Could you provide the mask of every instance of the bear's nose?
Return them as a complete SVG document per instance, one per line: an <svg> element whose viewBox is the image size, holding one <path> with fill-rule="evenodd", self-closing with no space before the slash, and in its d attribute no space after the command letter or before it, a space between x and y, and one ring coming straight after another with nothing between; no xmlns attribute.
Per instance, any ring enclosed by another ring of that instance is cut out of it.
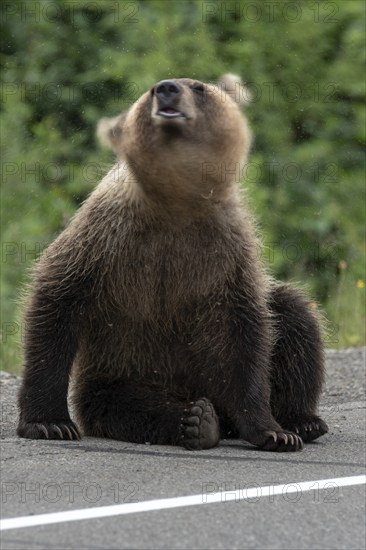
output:
<svg viewBox="0 0 366 550"><path fill-rule="evenodd" d="M178 99L182 92L182 88L176 81L172 80L163 80L156 84L154 88L154 93L158 99L162 104L167 105L173 102Z"/></svg>

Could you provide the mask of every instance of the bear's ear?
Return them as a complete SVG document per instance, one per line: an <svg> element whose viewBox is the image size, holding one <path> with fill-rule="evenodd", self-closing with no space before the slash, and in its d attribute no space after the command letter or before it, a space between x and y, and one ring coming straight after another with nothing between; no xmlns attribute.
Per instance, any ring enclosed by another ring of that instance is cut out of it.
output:
<svg viewBox="0 0 366 550"><path fill-rule="evenodd" d="M96 134L100 142L103 146L112 150L116 154L120 156L122 152L121 149L121 140L123 131L123 127L124 121L126 117L126 113L124 112L119 115L115 117L111 118L102 118L97 125Z"/></svg>
<svg viewBox="0 0 366 550"><path fill-rule="evenodd" d="M242 81L239 75L228 73L223 75L219 79L218 84L220 88L224 90L234 101L240 105L245 106L250 105L252 98L252 96L249 90Z"/></svg>

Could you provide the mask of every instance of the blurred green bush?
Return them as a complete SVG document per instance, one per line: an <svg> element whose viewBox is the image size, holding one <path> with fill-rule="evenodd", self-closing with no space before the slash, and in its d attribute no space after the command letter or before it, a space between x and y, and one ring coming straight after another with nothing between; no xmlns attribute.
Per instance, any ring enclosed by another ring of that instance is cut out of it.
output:
<svg viewBox="0 0 366 550"><path fill-rule="evenodd" d="M20 363L19 344L22 334L19 299L27 268L66 223L75 210L113 162L113 155L97 147L94 129L99 118L118 114L161 78L187 76L211 82L224 72L238 73L246 80L254 98L247 111L256 140L243 180L253 207L261 223L265 255L275 277L303 283L325 311L329 320L328 347L364 345L364 228L365 111L364 48L365 4L357 0L323 2L242 0L236 1L171 0L167 1L71 0L3 0L2 7L1 59L2 239L1 284L3 369L17 371Z"/></svg>

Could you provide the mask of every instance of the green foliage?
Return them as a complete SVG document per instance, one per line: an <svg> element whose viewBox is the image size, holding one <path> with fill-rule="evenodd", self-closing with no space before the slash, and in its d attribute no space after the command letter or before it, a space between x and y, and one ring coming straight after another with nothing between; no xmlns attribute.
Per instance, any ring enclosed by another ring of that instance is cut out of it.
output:
<svg viewBox="0 0 366 550"><path fill-rule="evenodd" d="M125 109L155 82L162 78L189 76L205 81L214 81L224 72L236 72L244 78L252 92L253 102L247 109L255 137L251 160L243 176L252 204L261 223L270 268L276 277L303 282L326 311L335 337L329 340L329 345L359 345L364 343L364 248L363 225L364 205L365 83L363 76L365 57L364 38L365 4L357 0L322 2L290 2L174 0L165 1L147 0L128 2L113 0L87 1L13 0L2 3L1 83L2 211L2 321L4 346L4 368L15 369L20 365L15 342L19 340L19 290L26 279L26 270L40 251L63 228L74 211L106 171L113 159L110 153L100 150L95 140L94 131L99 117L114 115Z"/></svg>

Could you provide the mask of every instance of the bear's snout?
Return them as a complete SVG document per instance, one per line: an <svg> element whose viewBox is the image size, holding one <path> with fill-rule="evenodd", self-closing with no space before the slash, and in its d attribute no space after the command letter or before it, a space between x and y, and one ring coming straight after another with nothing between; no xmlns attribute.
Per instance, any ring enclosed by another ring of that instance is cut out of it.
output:
<svg viewBox="0 0 366 550"><path fill-rule="evenodd" d="M181 95L182 91L182 86L173 80L163 80L156 84L156 85L153 89L153 93L157 98L159 102L161 107L174 107L175 103Z"/></svg>
<svg viewBox="0 0 366 550"><path fill-rule="evenodd" d="M183 93L183 86L175 80L163 80L158 83L155 86L152 90L152 94L154 97L153 117L158 124L161 124L166 121L170 122L173 119L179 122L187 119L186 113L181 110L182 108L181 101Z"/></svg>

